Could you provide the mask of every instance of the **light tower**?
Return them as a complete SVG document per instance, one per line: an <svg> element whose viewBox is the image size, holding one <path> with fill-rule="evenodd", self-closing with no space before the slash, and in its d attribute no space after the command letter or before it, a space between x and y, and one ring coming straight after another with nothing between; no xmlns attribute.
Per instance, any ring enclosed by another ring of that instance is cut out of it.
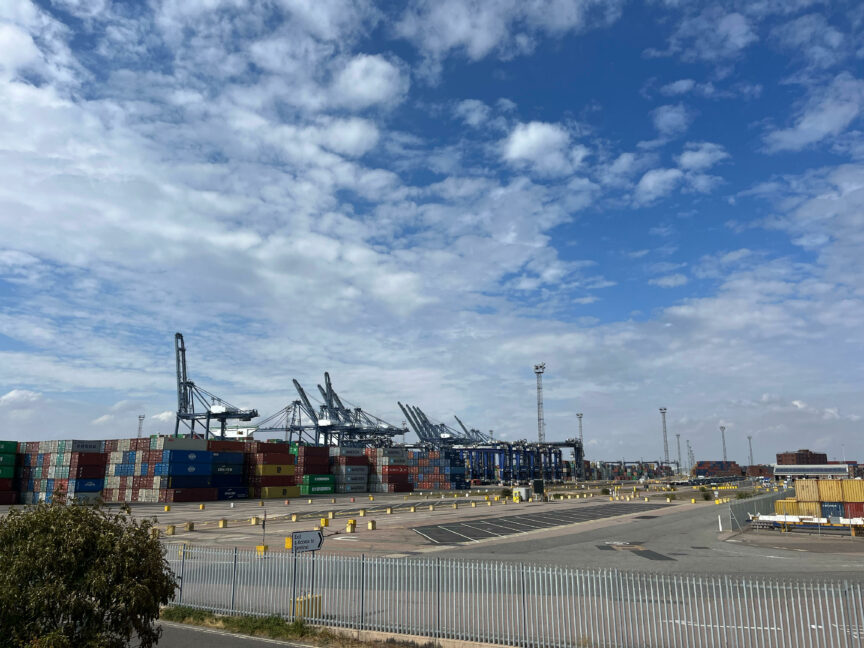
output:
<svg viewBox="0 0 864 648"><path fill-rule="evenodd" d="M679 474L682 472L681 453L680 437L680 433L676 433L677 451L678 466L678 470Z"/></svg>
<svg viewBox="0 0 864 648"><path fill-rule="evenodd" d="M537 397L538 419L538 443L545 443L545 426L543 410L542 379L542 375L545 370L545 363L542 362L534 366L534 371L536 375L537 383Z"/></svg>
<svg viewBox="0 0 864 648"><path fill-rule="evenodd" d="M686 444L688 459L689 468L688 472L692 471L693 467L695 464L695 457L689 440L690 439L686 440Z"/></svg>
<svg viewBox="0 0 864 648"><path fill-rule="evenodd" d="M583 413L580 412L576 414L578 421L579 439L584 449L583 434L583 430L582 423Z"/></svg>
<svg viewBox="0 0 864 648"><path fill-rule="evenodd" d="M666 465L669 465L669 454L667 433L666 420L666 416L667 408L661 407L659 410L661 414L662 422L663 441L664 453L664 460Z"/></svg>
<svg viewBox="0 0 864 648"><path fill-rule="evenodd" d="M137 438L141 438L143 429L143 422L145 418L145 414L141 414L139 415L138 416L138 421Z"/></svg>
<svg viewBox="0 0 864 648"><path fill-rule="evenodd" d="M721 425L720 427L722 444L722 453L723 461L726 462L727 460L727 452L726 447L725 434L726 426Z"/></svg>
<svg viewBox="0 0 864 648"><path fill-rule="evenodd" d="M752 444L752 437L753 436L749 435L747 437L748 441L749 453L749 464L747 465L751 466L754 465L753 455Z"/></svg>

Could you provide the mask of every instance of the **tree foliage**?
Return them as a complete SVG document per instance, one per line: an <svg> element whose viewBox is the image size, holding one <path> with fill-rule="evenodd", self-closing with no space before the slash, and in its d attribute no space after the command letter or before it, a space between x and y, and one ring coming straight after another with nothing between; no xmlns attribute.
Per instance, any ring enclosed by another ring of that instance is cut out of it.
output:
<svg viewBox="0 0 864 648"><path fill-rule="evenodd" d="M23 510L12 510L0 523L0 646L13 648L116 648L128 646L132 640L143 648L150 648L158 642L160 631L155 625L162 604L169 603L177 585L164 557L161 543L150 535L151 522L134 520L128 512L112 513L102 507L77 503L58 503L41 503Z"/></svg>

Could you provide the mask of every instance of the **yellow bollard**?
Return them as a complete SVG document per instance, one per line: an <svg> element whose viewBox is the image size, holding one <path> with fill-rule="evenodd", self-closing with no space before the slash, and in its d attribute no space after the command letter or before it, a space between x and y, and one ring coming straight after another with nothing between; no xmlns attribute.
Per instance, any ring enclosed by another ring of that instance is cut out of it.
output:
<svg viewBox="0 0 864 648"><path fill-rule="evenodd" d="M615 498L611 496L609 497L610 501L614 501Z"/></svg>
<svg viewBox="0 0 864 648"><path fill-rule="evenodd" d="M492 506L493 503L490 501L488 501L486 502L487 506Z"/></svg>
<svg viewBox="0 0 864 648"><path fill-rule="evenodd" d="M430 511L434 511L435 509L434 503L433 505L429 505L429 509Z"/></svg>
<svg viewBox="0 0 864 648"><path fill-rule="evenodd" d="M165 529L165 535L167 536L171 536L175 535L175 526L173 525L167 525Z"/></svg>
<svg viewBox="0 0 864 648"><path fill-rule="evenodd" d="M374 496L370 495L369 497L369 501L374 501Z"/></svg>
<svg viewBox="0 0 864 648"><path fill-rule="evenodd" d="M336 499L335 498L331 498L330 502L331 504L335 504L336 503Z"/></svg>
<svg viewBox="0 0 864 648"><path fill-rule="evenodd" d="M312 499L308 499L307 502L307 504L312 504L313 500Z"/></svg>
<svg viewBox="0 0 864 648"><path fill-rule="evenodd" d="M269 545L256 545L256 551L258 556L263 557L269 549Z"/></svg>
<svg viewBox="0 0 864 648"><path fill-rule="evenodd" d="M471 507L474 508L476 508L476 502L472 501L471 503Z"/></svg>
<svg viewBox="0 0 864 648"><path fill-rule="evenodd" d="M252 516L250 520L251 525L258 525L259 521L259 520L258 516Z"/></svg>
<svg viewBox="0 0 864 648"><path fill-rule="evenodd" d="M227 519L220 519L218 522L218 528L226 528L228 527L228 523Z"/></svg>
<svg viewBox="0 0 864 648"><path fill-rule="evenodd" d="M323 529L323 527L328 527L329 525L329 519L327 518L321 518L320 521L320 525Z"/></svg>
<svg viewBox="0 0 864 648"><path fill-rule="evenodd" d="M667 497L666 500L667 503L671 503L671 498Z"/></svg>
<svg viewBox="0 0 864 648"><path fill-rule="evenodd" d="M376 524L375 520L369 520L367 524L367 529L371 531L376 529Z"/></svg>
<svg viewBox="0 0 864 648"><path fill-rule="evenodd" d="M291 550L293 547L293 540L291 536L289 536L284 538L284 548L287 550Z"/></svg>
<svg viewBox="0 0 864 648"><path fill-rule="evenodd" d="M392 507L388 507L386 510L386 514L388 515L392 514Z"/></svg>
<svg viewBox="0 0 864 648"><path fill-rule="evenodd" d="M416 506L412 506L409 508L409 512L413 513L416 512Z"/></svg>
<svg viewBox="0 0 864 648"><path fill-rule="evenodd" d="M455 502L452 504L452 508L454 509L458 509L458 504L459 503Z"/></svg>
<svg viewBox="0 0 864 648"><path fill-rule="evenodd" d="M264 507L265 505L264 501L259 501L259 507Z"/></svg>
<svg viewBox="0 0 864 648"><path fill-rule="evenodd" d="M366 510L364 509L359 509L358 513L359 517L365 517L366 513Z"/></svg>
<svg viewBox="0 0 864 648"><path fill-rule="evenodd" d="M351 534L355 533L355 525L350 523L346 525L346 533L350 533Z"/></svg>
<svg viewBox="0 0 864 648"><path fill-rule="evenodd" d="M165 505L163 510L166 512L169 512L171 509L170 505Z"/></svg>
<svg viewBox="0 0 864 648"><path fill-rule="evenodd" d="M298 514L294 513L292 514L291 515L291 522L297 522L298 518Z"/></svg>
<svg viewBox="0 0 864 648"><path fill-rule="evenodd" d="M205 510L205 504L201 503L203 504L199 504L199 510Z"/></svg>
<svg viewBox="0 0 864 648"><path fill-rule="evenodd" d="M649 501L649 498L648 497L644 497L644 501L647 502Z"/></svg>
<svg viewBox="0 0 864 648"><path fill-rule="evenodd" d="M335 512L333 511L328 511L328 518L330 519L334 519L335 517Z"/></svg>
<svg viewBox="0 0 864 648"><path fill-rule="evenodd" d="M194 523L192 522L186 522L184 525L184 529L187 533L188 532L194 531Z"/></svg>
<svg viewBox="0 0 864 648"><path fill-rule="evenodd" d="M691 498L691 504L695 504L696 503L696 499L695 498Z"/></svg>
<svg viewBox="0 0 864 648"><path fill-rule="evenodd" d="M486 501L490 501L488 500L490 499L488 495L486 495L485 498Z"/></svg>

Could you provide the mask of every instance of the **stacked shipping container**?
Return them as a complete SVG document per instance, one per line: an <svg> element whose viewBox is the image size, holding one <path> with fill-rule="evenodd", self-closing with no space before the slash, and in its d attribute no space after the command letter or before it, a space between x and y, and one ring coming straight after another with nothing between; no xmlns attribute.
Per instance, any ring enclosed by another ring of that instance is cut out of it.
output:
<svg viewBox="0 0 864 648"><path fill-rule="evenodd" d="M835 522L840 518L864 518L864 480L842 479L844 480L799 480L795 483L796 497L777 501L775 505L775 514L786 515L826 518L831 522Z"/></svg>
<svg viewBox="0 0 864 648"><path fill-rule="evenodd" d="M104 485L104 442L89 440L55 440L19 444L18 477L21 502L27 504L42 501L52 501L56 493L81 499L95 499L101 496ZM101 455L94 458L82 459L81 454L92 454ZM96 465L96 469L86 470L85 465ZM87 477L86 474L96 474L98 477Z"/></svg>
<svg viewBox="0 0 864 648"><path fill-rule="evenodd" d="M250 489L250 496L264 498L292 498L300 495L300 490L296 485L296 455L290 452L292 448L288 443L268 443L255 441L246 443L245 462L246 479Z"/></svg>
<svg viewBox="0 0 864 648"><path fill-rule="evenodd" d="M14 482L16 475L16 468L18 460L18 443L14 441L0 441L0 504L16 504L18 500L18 493L14 486Z"/></svg>
<svg viewBox="0 0 864 648"><path fill-rule="evenodd" d="M403 448L367 448L365 451L371 467L369 474L368 487L369 492L411 492L413 489L408 461L407 451Z"/></svg>
<svg viewBox="0 0 864 648"><path fill-rule="evenodd" d="M302 495L325 494L334 494L335 476L329 473L329 452L327 447L296 445L297 455L297 475Z"/></svg>
<svg viewBox="0 0 864 648"><path fill-rule="evenodd" d="M329 451L330 457L330 471L335 477L334 484L336 493L360 493L367 492L369 469L369 462L366 456L364 448L344 447L331 447Z"/></svg>

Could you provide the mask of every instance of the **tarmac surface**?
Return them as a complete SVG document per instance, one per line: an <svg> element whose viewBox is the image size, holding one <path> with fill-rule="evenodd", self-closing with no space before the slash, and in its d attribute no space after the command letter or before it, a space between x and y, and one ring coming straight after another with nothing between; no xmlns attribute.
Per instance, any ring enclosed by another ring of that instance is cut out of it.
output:
<svg viewBox="0 0 864 648"><path fill-rule="evenodd" d="M229 633L220 630L198 627L166 622L161 622L162 636L158 644L159 648L260 648L280 646L295 648L309 648L311 644L296 643Z"/></svg>

